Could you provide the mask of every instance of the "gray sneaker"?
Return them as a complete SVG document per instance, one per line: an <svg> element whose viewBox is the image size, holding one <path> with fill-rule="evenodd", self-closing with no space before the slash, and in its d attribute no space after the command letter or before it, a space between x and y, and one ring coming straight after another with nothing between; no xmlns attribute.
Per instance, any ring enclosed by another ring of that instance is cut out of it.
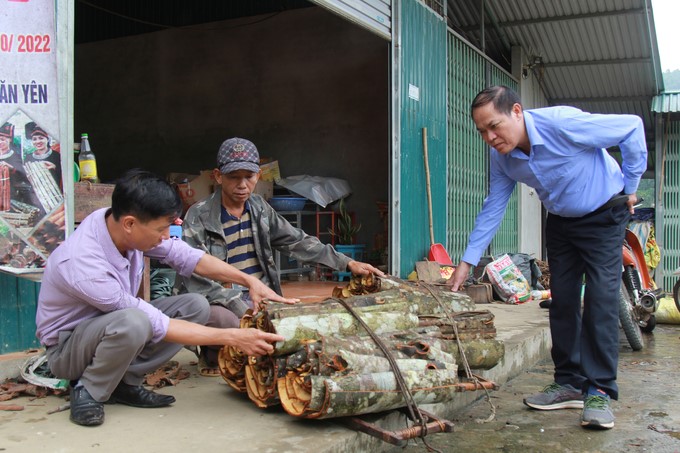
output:
<svg viewBox="0 0 680 453"><path fill-rule="evenodd" d="M543 410L567 409L572 408L578 409L583 408L584 405L582 393L570 386L562 386L556 383L554 383L545 387L542 392L528 397L524 399L524 404L534 409Z"/></svg>
<svg viewBox="0 0 680 453"><path fill-rule="evenodd" d="M615 419L610 406L610 400L609 396L588 395L585 400L583 413L581 419L581 425L584 427L598 429L609 429L613 428Z"/></svg>

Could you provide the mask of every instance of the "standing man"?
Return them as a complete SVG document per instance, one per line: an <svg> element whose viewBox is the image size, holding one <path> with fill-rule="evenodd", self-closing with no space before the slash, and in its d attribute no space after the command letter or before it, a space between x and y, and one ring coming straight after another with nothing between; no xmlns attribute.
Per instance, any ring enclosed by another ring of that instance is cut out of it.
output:
<svg viewBox="0 0 680 453"><path fill-rule="evenodd" d="M366 263L355 261L344 255L335 251L331 245L321 243L318 239L293 226L273 209L261 196L252 193L260 177L259 156L258 150L252 142L241 138L230 138L221 144L217 157L217 168L212 172L221 189L206 199L191 206L186 214L183 226L184 240L190 245L231 264L238 269L258 279L278 293L282 294L278 271L275 264L273 251L277 250L300 261L319 263L337 270L348 270L353 273L365 275L370 273L385 276L380 270ZM202 293L212 305L210 319L206 325L218 327L236 327L246 310L252 307L255 301L245 288L227 285L195 275L182 279L180 292ZM217 357L219 347L202 347L199 356L199 372L206 376L219 376Z"/></svg>
<svg viewBox="0 0 680 453"><path fill-rule="evenodd" d="M145 374L154 371L177 353L185 344L233 345L248 355L263 355L273 350L272 343L284 338L253 329L217 329L204 326L209 317L209 307L205 298L194 293L158 299L152 305L137 296L144 268L144 255L170 264L181 275L199 274L218 281L235 282L250 288L252 300L259 302L266 298L274 301L293 302L278 295L258 280L203 252L190 247L182 241L169 239L169 227L181 212L182 206L179 196L169 184L148 172L133 170L125 175L114 187L111 207L98 210L87 217L70 237L50 255L44 272L36 315L37 335L46 351L51 372L59 378L71 380L70 420L78 425L93 426L104 423L104 402L147 408L167 406L175 401L173 396L154 393L142 387Z"/></svg>
<svg viewBox="0 0 680 453"><path fill-rule="evenodd" d="M468 276L471 266L476 265L500 224L513 189L518 181L535 189L548 213L546 232L552 302L549 309L555 382L536 395L525 398L524 403L533 409L546 410L583 407L581 426L604 429L613 428L615 419L610 407L610 399L618 399L617 375L618 355L618 302L622 264L622 246L626 227L637 199L636 193L641 176L646 169L647 151L642 121L638 116L592 114L570 107L561 106L524 111L518 95L505 86L492 86L477 94L471 107L472 118L483 139L490 147L490 190L477 219L461 262L448 282L456 292ZM621 148L622 162L621 169L605 149L614 146ZM581 309L581 288L584 273L586 282L583 313Z"/></svg>

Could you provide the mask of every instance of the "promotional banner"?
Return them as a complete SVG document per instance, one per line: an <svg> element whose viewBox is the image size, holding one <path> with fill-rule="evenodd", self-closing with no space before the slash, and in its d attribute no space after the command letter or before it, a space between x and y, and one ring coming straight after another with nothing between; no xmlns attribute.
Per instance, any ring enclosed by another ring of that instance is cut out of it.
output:
<svg viewBox="0 0 680 453"><path fill-rule="evenodd" d="M57 49L55 37L55 2L51 0L0 0L0 270L16 273L34 272L44 266L50 252L65 239L65 228L62 162L59 144L59 116L57 74Z"/></svg>

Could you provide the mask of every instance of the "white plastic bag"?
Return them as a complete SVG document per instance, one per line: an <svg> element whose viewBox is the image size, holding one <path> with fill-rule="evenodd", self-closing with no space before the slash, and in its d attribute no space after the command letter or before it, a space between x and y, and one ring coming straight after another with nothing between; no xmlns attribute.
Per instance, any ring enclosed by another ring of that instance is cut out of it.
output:
<svg viewBox="0 0 680 453"><path fill-rule="evenodd" d="M485 267L485 271L494 288L503 301L510 304L517 304L527 302L531 297L531 288L528 282L519 269L513 262L509 256L506 254L493 261Z"/></svg>
<svg viewBox="0 0 680 453"><path fill-rule="evenodd" d="M44 352L41 354L32 356L27 359L20 371L21 377L26 381L32 384L39 386L57 390L67 389L69 385L69 380L56 378L51 372L47 364L47 357Z"/></svg>
<svg viewBox="0 0 680 453"><path fill-rule="evenodd" d="M348 182L344 180L336 178L302 175L298 175L285 178L278 181L277 184L297 194L307 198L312 201L325 208L328 204L345 197L352 193Z"/></svg>

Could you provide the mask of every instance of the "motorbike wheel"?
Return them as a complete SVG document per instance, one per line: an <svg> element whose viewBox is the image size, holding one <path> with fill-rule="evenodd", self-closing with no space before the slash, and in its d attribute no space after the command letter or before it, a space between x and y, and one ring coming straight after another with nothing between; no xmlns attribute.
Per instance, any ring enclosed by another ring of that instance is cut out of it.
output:
<svg viewBox="0 0 680 453"><path fill-rule="evenodd" d="M639 324L636 319L633 309L633 305L631 301L630 295L622 283L619 293L619 319L625 335L632 349L636 351L643 349L643 342L641 329Z"/></svg>
<svg viewBox="0 0 680 453"><path fill-rule="evenodd" d="M673 288L673 298L675 302L676 307L680 313L680 278L675 284Z"/></svg>

